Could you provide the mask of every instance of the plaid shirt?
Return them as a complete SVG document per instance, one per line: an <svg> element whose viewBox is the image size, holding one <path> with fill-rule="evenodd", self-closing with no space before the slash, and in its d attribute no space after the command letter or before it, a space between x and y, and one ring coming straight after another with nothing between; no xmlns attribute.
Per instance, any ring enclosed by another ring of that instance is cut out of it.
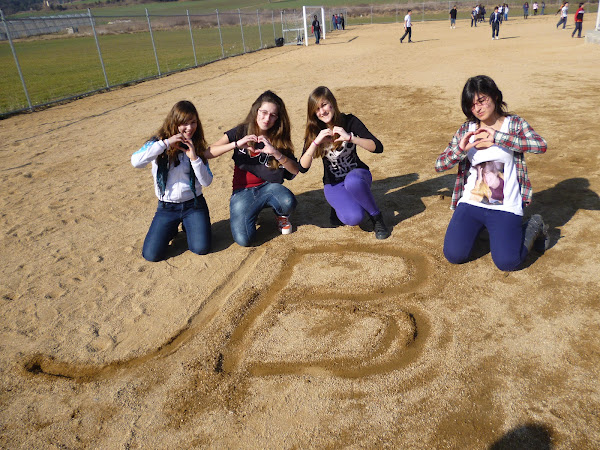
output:
<svg viewBox="0 0 600 450"><path fill-rule="evenodd" d="M527 173L527 168L524 157L524 152L539 153L545 153L547 146L546 141L534 131L526 121L518 116L508 116L508 133L496 131L493 137L493 142L503 148L512 151L517 173L517 177L524 205L530 205L533 191ZM448 170L458 164L458 173L452 197L451 209L455 209L463 193L471 165L467 157L467 151L459 149L459 143L463 136L467 133L472 122L465 122L455 134L447 147L437 160L435 166L437 172Z"/></svg>

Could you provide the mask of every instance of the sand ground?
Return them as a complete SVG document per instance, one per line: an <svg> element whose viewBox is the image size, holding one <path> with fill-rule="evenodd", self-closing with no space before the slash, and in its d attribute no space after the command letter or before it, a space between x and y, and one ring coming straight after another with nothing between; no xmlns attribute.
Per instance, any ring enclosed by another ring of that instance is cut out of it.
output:
<svg viewBox="0 0 600 450"><path fill-rule="evenodd" d="M555 16L510 20L501 26L501 39L493 42L488 25L472 29L463 21L452 31L446 23L414 23L414 45L399 44L400 24L355 27L331 36L320 46L276 48L221 61L204 67L0 122L2 194L1 198L0 439L1 448L288 448L295 447L506 448L596 448L600 440L599 343L600 129L600 48L570 37L571 29L555 30ZM334 90L343 111L356 113L386 146L383 155L360 154L373 171L373 191L394 233L383 242L358 227L328 228L329 209L323 197L321 164L286 184L298 197L294 234L279 236L270 210L261 214L258 246L242 249L230 238L228 205L233 167L228 155L211 162L215 180L205 191L213 225L214 252L200 257L187 251L183 233L175 239L171 258L158 264L143 261L140 250L155 207L150 170L133 170L128 159L157 128L174 102L187 98L197 105L210 143L245 116L253 100L265 89L274 89L288 104L296 147L300 151L308 92L322 83ZM527 158L535 193L528 215L541 212L551 226L552 248L543 255L531 254L522 270L508 274L496 269L483 243L473 261L456 267L446 263L442 253L443 236L451 215L449 195L456 171L437 175L432 166L463 119L458 96L467 77L483 73L495 78L511 110L525 117L548 142L548 153Z"/></svg>

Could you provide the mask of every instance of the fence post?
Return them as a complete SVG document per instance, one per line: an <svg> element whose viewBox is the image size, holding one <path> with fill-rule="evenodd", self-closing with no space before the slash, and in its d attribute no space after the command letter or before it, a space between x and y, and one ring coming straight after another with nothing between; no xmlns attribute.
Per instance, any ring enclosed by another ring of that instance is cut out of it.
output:
<svg viewBox="0 0 600 450"><path fill-rule="evenodd" d="M147 19L150 34L154 53L159 76L161 76L161 72L158 58L155 43L151 26L151 23L147 8L145 8L145 11Z"/></svg>
<svg viewBox="0 0 600 450"><path fill-rule="evenodd" d="M22 84L30 110L34 111L33 110L33 106L31 102L27 88L24 79L18 58L14 47L9 29L8 23L6 21L2 10L0 8L0 13L1 19L5 27L10 46L17 68Z"/></svg>
<svg viewBox="0 0 600 450"><path fill-rule="evenodd" d="M373 25L373 6L370 7L371 25L372 23Z"/></svg>
<svg viewBox="0 0 600 450"><path fill-rule="evenodd" d="M220 41L220 43L222 51L222 58L226 58L225 57L223 42L221 28L220 24L219 13L218 9L216 9L216 13L218 26Z"/></svg>
<svg viewBox="0 0 600 450"><path fill-rule="evenodd" d="M257 8L256 14L257 12L257 20L259 33L260 43L260 49L264 48L263 47L262 36L260 24L259 10Z"/></svg>
<svg viewBox="0 0 600 450"><path fill-rule="evenodd" d="M396 4L396 23L398 23L398 4Z"/></svg>
<svg viewBox="0 0 600 450"><path fill-rule="evenodd" d="M106 85L107 88L111 88L108 81L104 63L96 31L95 26L95 22L92 15L91 11L88 7L88 14L92 28L98 53Z"/></svg>
<svg viewBox="0 0 600 450"><path fill-rule="evenodd" d="M276 32L274 20L274 12L272 9L272 23L273 27L274 39L275 40L277 39L276 34Z"/></svg>
<svg viewBox="0 0 600 450"><path fill-rule="evenodd" d="M243 48L243 53L246 53L245 41L244 37L242 21L241 12L239 8L238 7L238 12L240 24L242 40Z"/></svg>
<svg viewBox="0 0 600 450"><path fill-rule="evenodd" d="M186 14L187 16L190 33L191 41L193 52L195 64L195 67L199 66L198 65L196 53L195 49L195 45L193 35L190 17L189 10L186 10Z"/></svg>
<svg viewBox="0 0 600 450"><path fill-rule="evenodd" d="M425 17L425 10L424 1L422 4L422 20L424 23Z"/></svg>

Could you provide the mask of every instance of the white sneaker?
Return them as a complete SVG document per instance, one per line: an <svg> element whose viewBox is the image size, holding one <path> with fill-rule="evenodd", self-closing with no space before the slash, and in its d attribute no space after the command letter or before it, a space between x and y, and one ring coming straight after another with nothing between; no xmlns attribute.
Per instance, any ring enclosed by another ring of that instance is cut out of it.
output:
<svg viewBox="0 0 600 450"><path fill-rule="evenodd" d="M289 216L277 216L277 224L281 234L286 235L292 233L292 225L289 219Z"/></svg>

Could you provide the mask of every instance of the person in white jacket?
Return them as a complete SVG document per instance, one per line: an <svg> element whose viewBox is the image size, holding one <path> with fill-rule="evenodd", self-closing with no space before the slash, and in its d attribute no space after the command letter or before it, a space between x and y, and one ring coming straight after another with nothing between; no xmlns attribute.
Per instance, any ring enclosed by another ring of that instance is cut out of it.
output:
<svg viewBox="0 0 600 450"><path fill-rule="evenodd" d="M183 229L186 234L189 250L197 254L208 254L211 246L211 227L208 207L202 193L202 187L210 186L213 177L204 154L207 148L201 123L195 106L190 101L179 101L171 109L157 133L132 155L131 160L132 165L137 168L147 167L148 162L152 164L155 192L158 198L158 206L143 245L142 255L147 261L156 262L166 258L169 244L178 232L179 224L183 223Z"/></svg>

